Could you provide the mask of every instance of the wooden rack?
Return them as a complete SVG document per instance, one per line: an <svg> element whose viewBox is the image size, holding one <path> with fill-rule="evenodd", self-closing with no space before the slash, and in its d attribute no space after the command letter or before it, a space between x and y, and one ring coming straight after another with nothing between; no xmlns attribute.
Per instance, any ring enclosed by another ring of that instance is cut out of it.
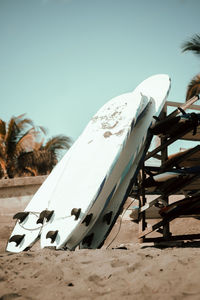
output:
<svg viewBox="0 0 200 300"><path fill-rule="evenodd" d="M158 187L153 189L145 187L145 179L150 175L169 171L174 169L178 166L190 165L195 166L200 166L200 145L198 145L193 148L168 158L168 146L180 139L194 141L200 141L200 126L193 128L190 126L183 126L179 128L177 127L174 135L171 138L164 134L160 135L160 145L151 151L147 153L143 166L139 173L138 180L137 189L133 191L131 196L139 200L138 218L137 221L139 224L139 239L141 243L149 242L158 243L166 243L174 241L195 240L200 240L200 233L196 234L174 235L170 232L170 222L178 217L200 217L200 172L177 179L168 180ZM160 116L160 122L164 120L170 123L170 119L176 116L184 110L189 109L197 111L200 111L200 105L193 105L199 98L199 96L195 96L185 103L167 102ZM160 207L160 211L172 209L169 213L160 215L158 220L152 225L148 224L148 211L154 207ZM183 195L183 199L174 203L173 205L169 203L169 196L178 194ZM153 166L147 166L148 159L155 158L160 160L160 167ZM158 237L148 237L151 232L157 232L162 235ZM171 114L167 115L167 111L168 107L177 107ZM156 195L154 199L150 201L147 201L147 196L152 194ZM196 131L195 135L192 134Z"/></svg>

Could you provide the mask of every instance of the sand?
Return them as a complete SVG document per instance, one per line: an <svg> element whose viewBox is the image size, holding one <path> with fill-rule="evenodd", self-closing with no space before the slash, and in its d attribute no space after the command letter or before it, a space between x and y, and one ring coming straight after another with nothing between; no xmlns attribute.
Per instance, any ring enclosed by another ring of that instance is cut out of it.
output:
<svg viewBox="0 0 200 300"><path fill-rule="evenodd" d="M41 250L38 242L30 251L17 254L14 254L5 252L6 243L14 224L11 216L1 216L0 233L0 300L23 299L40 299L44 300L77 299L176 299L200 299L200 249L198 243L190 243L180 247L157 248L147 245L142 247L138 242L137 237L138 229L138 225L128 220L123 220L120 232L115 240L107 250L106 247L110 242L119 228L119 219L102 249L94 250L57 251L49 249L45 249ZM192 232L198 233L200 228L199 221L195 220L182 219L180 220L175 220L173 227L177 233ZM125 249L119 249L119 246L124 246Z"/></svg>

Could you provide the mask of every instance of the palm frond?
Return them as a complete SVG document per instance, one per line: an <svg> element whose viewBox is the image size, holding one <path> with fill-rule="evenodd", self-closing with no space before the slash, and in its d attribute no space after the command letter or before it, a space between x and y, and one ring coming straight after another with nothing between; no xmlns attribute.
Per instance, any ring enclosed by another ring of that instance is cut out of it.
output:
<svg viewBox="0 0 200 300"><path fill-rule="evenodd" d="M41 131L45 136L48 132L47 128L43 127L44 126L39 126L40 131Z"/></svg>
<svg viewBox="0 0 200 300"><path fill-rule="evenodd" d="M190 40L185 42L182 46L182 50L183 52L190 51L194 52L195 54L200 55L200 35L197 34L193 36Z"/></svg>
<svg viewBox="0 0 200 300"><path fill-rule="evenodd" d="M28 132L22 136L16 144L15 154L18 155L22 152L25 152L34 150L35 146L35 138L34 134L30 131L31 132Z"/></svg>
<svg viewBox="0 0 200 300"><path fill-rule="evenodd" d="M19 131L16 125L14 117L13 119L12 117L8 124L7 130L5 138L5 144L7 155L8 156L12 156L15 150L15 148L17 141L17 137L19 133Z"/></svg>
<svg viewBox="0 0 200 300"><path fill-rule="evenodd" d="M53 153L47 150L41 149L43 150L34 151L23 153L18 157L18 168L21 172L27 170L34 170L35 174L40 175L48 174L53 168L56 164L57 160Z"/></svg>
<svg viewBox="0 0 200 300"><path fill-rule="evenodd" d="M192 79L187 88L186 97L186 101L187 101L193 97L194 96L200 94L200 74L197 75Z"/></svg>
<svg viewBox="0 0 200 300"><path fill-rule="evenodd" d="M4 122L4 121L0 119L0 139L3 140L5 139L6 131L6 122Z"/></svg>
<svg viewBox="0 0 200 300"><path fill-rule="evenodd" d="M62 150L69 149L71 145L70 146L71 142L71 141L70 137L65 136L61 135L60 135L53 137L47 141L47 142L44 147L44 149L55 152L55 151L60 150Z"/></svg>
<svg viewBox="0 0 200 300"><path fill-rule="evenodd" d="M0 158L2 158L6 160L6 152L5 147L3 143L0 143Z"/></svg>
<svg viewBox="0 0 200 300"><path fill-rule="evenodd" d="M2 176L7 177L6 162L1 156L0 158L0 178L4 177Z"/></svg>
<svg viewBox="0 0 200 300"><path fill-rule="evenodd" d="M29 131L30 126L31 127L33 128L34 126L33 121L30 119L25 119L19 120L18 118L16 119L15 120L15 124L16 122L17 129L20 135L24 134L28 129Z"/></svg>

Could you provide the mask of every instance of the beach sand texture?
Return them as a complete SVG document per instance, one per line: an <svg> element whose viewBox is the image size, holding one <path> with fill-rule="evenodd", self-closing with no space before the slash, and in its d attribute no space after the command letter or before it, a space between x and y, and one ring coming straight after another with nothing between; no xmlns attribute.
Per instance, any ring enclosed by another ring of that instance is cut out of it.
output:
<svg viewBox="0 0 200 300"><path fill-rule="evenodd" d="M187 244L187 247L174 247L162 249L151 247L141 247L137 239L138 229L138 225L126 219L122 223L120 233L107 250L106 247L114 237L119 227L119 218L103 248L96 250L57 251L50 249L45 249L41 250L37 242L30 251L17 254L5 252L6 243L13 228L14 222L11 216L5 215L1 216L0 231L0 300L27 299L57 300L64 299L183 299L200 299L200 249L197 243ZM174 234L192 233L196 233L200 232L200 221L193 219L181 219L173 221L172 226ZM122 244L128 249L116 249Z"/></svg>

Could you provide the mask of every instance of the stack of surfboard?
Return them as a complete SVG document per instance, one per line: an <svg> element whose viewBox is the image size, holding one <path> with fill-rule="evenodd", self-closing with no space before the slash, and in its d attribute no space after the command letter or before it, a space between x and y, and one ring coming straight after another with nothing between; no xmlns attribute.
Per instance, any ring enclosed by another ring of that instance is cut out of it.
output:
<svg viewBox="0 0 200 300"><path fill-rule="evenodd" d="M141 163L148 148L151 138L151 134L148 130L153 121L153 116L158 116L162 109L170 88L170 80L168 75L163 74L153 76L145 80L132 92L121 95L109 101L96 113L78 139L54 169L29 203L24 212L17 213L14 217L17 221L7 245L7 251L18 252L29 249L40 236L41 247L54 247L58 249L75 249L78 245L82 248L97 248L101 246L113 226L128 195L130 188L135 180Z"/></svg>
<svg viewBox="0 0 200 300"><path fill-rule="evenodd" d="M164 194L168 195L171 194L176 193L182 189L184 190L191 181L200 177L200 166L190 168L174 169L161 173L147 177L144 181L144 184L145 188L148 188L148 192L158 194Z"/></svg>

